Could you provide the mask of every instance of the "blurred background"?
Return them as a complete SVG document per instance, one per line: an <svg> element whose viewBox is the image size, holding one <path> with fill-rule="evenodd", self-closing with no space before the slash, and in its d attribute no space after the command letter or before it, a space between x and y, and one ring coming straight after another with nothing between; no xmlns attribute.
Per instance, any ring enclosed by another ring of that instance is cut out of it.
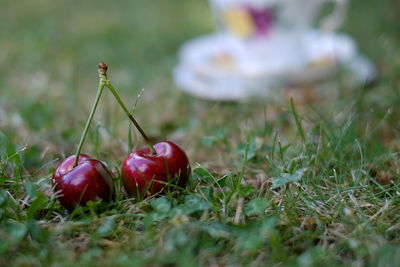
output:
<svg viewBox="0 0 400 267"><path fill-rule="evenodd" d="M140 90L144 90L135 110L136 115L144 128L156 139L173 139L187 147L194 161L200 161L206 157L196 151L207 151L200 141L205 136L214 134L216 129L227 128L240 134L240 129L250 117L253 124L265 120L266 103L270 109L267 113L273 127L285 129L285 109L281 105L267 102L241 104L210 102L195 99L179 91L173 83L171 72L177 61L177 51L184 42L197 36L215 31L215 23L208 1L165 0L161 1L51 1L47 0L29 1L12 1L6 0L2 2L0 22L0 130L19 147L27 146L27 165L36 168L40 167L44 159L51 160L57 155L69 154L73 152L90 109L98 85L97 65L101 60L109 64L109 76L130 107L134 107ZM351 0L347 20L340 30L354 37L362 53L366 55L375 63L378 73L378 80L369 88L372 107L383 112L398 101L400 64L399 1L394 0L376 1ZM119 155L127 153L128 122L109 94L104 94L91 136L84 150L112 160L121 160ZM353 100L361 88L342 88L340 78L331 86L338 96L323 103L326 114L335 114ZM307 101L300 95L296 101L300 104ZM236 118L231 126L228 122L230 118ZM312 101L310 105L321 105Z"/></svg>

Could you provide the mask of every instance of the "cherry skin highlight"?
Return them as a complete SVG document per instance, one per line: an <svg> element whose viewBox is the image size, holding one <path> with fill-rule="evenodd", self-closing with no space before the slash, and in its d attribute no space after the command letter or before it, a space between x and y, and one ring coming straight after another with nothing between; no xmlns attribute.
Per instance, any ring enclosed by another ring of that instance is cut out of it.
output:
<svg viewBox="0 0 400 267"><path fill-rule="evenodd" d="M124 161L121 172L122 176L123 185L129 196L136 197L142 196L148 192L152 194L162 192L167 185L165 183L176 185L183 188L187 185L190 173L190 167L188 158L184 151L179 146L172 142L166 141L155 144L154 147L156 154L151 153L150 148L146 148L135 151L128 155Z"/></svg>
<svg viewBox="0 0 400 267"><path fill-rule="evenodd" d="M55 191L59 194L58 199L62 206L70 212L74 210L78 206L85 206L88 201L96 201L100 199L103 201L108 202L112 200L114 196L114 187L111 173L103 163L84 154L80 154L78 160L78 165L73 167L75 155L72 155L61 162L53 174L52 180L55 185Z"/></svg>

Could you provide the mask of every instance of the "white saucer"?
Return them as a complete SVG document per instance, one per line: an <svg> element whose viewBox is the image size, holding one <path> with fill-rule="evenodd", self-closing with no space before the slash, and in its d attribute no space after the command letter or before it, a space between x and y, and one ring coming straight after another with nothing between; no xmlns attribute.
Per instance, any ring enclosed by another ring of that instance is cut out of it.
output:
<svg viewBox="0 0 400 267"><path fill-rule="evenodd" d="M176 84L181 90L198 97L214 100L238 100L255 97L270 97L274 88L279 88L287 84L309 83L325 79L334 73L339 66L345 66L361 82L372 78L374 74L374 69L371 63L365 58L359 55L355 43L351 37L344 34L314 30L308 32L299 38L300 42L296 43L296 47L286 45L292 43L287 37L275 38L276 42L272 44L258 43L244 44L226 35L219 35L215 34L200 37L190 41L183 45L179 54L179 63L175 68L173 73ZM291 54L287 51L294 51L298 54ZM266 47L270 49L260 50Z"/></svg>

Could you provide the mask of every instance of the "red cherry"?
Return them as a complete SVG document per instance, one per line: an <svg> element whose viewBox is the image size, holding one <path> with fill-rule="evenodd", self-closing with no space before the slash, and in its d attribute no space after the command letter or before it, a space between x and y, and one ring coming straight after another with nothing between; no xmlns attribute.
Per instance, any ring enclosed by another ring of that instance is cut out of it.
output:
<svg viewBox="0 0 400 267"><path fill-rule="evenodd" d="M88 155L80 154L78 160L78 165L73 168L75 157L75 155L72 155L61 162L53 174L52 178L56 191L60 191L58 198L62 206L71 212L73 210L78 206L85 206L88 201L96 201L100 199L107 202L113 199L114 193L114 187L111 173L104 164L97 160L90 158Z"/></svg>
<svg viewBox="0 0 400 267"><path fill-rule="evenodd" d="M167 141L155 144L154 147L156 154L151 153L150 148L146 148L132 152L124 161L121 172L123 184L125 189L130 196L137 197L146 193L146 190L153 194L161 192L167 184L164 183L170 183L182 187L186 187L190 173L190 167L188 158L183 150L177 145L172 142Z"/></svg>

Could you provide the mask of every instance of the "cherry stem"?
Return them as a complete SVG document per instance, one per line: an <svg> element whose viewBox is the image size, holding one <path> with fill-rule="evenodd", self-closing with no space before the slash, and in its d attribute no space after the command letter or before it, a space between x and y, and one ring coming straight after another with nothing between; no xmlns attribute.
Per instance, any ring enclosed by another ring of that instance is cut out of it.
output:
<svg viewBox="0 0 400 267"><path fill-rule="evenodd" d="M143 130L133 116L129 111L126 106L123 102L119 94L115 88L113 86L110 80L107 79L107 64L101 62L99 66L102 64L104 65L103 72L101 73L99 72L100 76L100 80L104 82L104 83L109 89L123 110L139 132L149 147L153 155L156 155L156 152L153 146L154 146Z"/></svg>
<svg viewBox="0 0 400 267"><path fill-rule="evenodd" d="M86 137L95 113L98 104L103 91L106 84L103 80L100 79L100 82L98 88L97 94L89 116L87 121L83 132L78 146L77 148L74 162L73 167L74 169L78 164L79 156L84 142ZM100 64L99 66L99 74L100 72Z"/></svg>

